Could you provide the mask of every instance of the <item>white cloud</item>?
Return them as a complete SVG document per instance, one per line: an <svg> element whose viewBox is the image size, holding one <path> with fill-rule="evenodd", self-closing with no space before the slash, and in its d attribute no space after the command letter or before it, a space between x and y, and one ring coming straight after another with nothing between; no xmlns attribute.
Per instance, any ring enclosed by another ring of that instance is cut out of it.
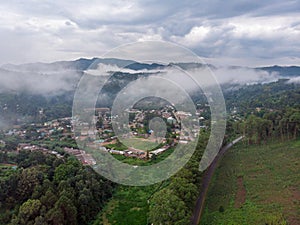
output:
<svg viewBox="0 0 300 225"><path fill-rule="evenodd" d="M87 74L97 76L108 76L113 74L114 73L119 72L131 74L138 74L142 73L155 74L160 72L164 72L164 70L156 69L146 70L148 69L138 70L134 70L127 68L122 68L114 64L107 64L99 63L96 69L89 69L84 72Z"/></svg>
<svg viewBox="0 0 300 225"><path fill-rule="evenodd" d="M294 39L300 35L299 30L291 27L291 24L296 21L300 21L300 15L295 14L291 16L281 16L259 17L252 18L246 17L240 17L230 21L229 25L233 27L232 34L233 32L233 37L240 38L246 38L262 40L267 40L278 39L283 38Z"/></svg>
<svg viewBox="0 0 300 225"><path fill-rule="evenodd" d="M234 68L234 69L226 67L221 67L213 71L214 75L215 74L217 81L222 84L226 83L235 84L246 84L261 83L265 83L272 82L278 80L279 76L278 74L274 73L271 74L265 71L260 71L252 69L242 68Z"/></svg>
<svg viewBox="0 0 300 225"><path fill-rule="evenodd" d="M18 92L27 91L35 94L50 95L48 94L55 95L60 94L66 92L64 91L69 91L74 90L78 81L80 77L79 73L61 68L61 69L56 72L51 72L49 71L44 73L32 72L23 72L21 71L15 72L3 70L0 70L0 81L1 79L0 88L0 92L4 92L9 91ZM38 66L33 67L38 70Z"/></svg>
<svg viewBox="0 0 300 225"><path fill-rule="evenodd" d="M142 1L111 1L105 0L100 2L95 0L87 2L83 0L69 1L48 0L42 1L30 0L23 2L12 0L8 2L0 2L0 45L1 49L0 58L0 64L11 62L15 63L41 61L52 61L82 57L100 56L106 51L119 45L142 40L163 40L175 42L190 48L202 57L212 58L216 61L223 59L245 65L260 64L291 64L300 60L300 26L299 1L284 1L274 0L243 2L235 0L228 2L224 2L216 0L192 1L193 0L173 2L152 0ZM285 62L280 63L283 57Z"/></svg>
<svg viewBox="0 0 300 225"><path fill-rule="evenodd" d="M192 28L191 31L182 38L173 37L174 40L178 41L187 46L194 47L200 44L208 35L211 31L211 29L210 27L200 26L196 26Z"/></svg>
<svg viewBox="0 0 300 225"><path fill-rule="evenodd" d="M288 83L298 83L299 85L300 81L300 76L296 77L293 77L289 79Z"/></svg>

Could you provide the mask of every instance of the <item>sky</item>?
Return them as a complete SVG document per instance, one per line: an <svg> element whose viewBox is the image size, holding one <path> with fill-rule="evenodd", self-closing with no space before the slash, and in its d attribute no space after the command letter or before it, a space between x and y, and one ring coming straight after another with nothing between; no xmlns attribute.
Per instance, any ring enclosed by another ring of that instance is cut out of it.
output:
<svg viewBox="0 0 300 225"><path fill-rule="evenodd" d="M0 65L11 63L17 64L33 62L50 62L64 60L72 60L83 57L99 57L108 51L121 45L138 41L151 40L159 40L172 42L190 49L209 63L225 65L253 66L278 65L300 65L300 0L271 0L257 1L233 0L229 1L215 0L160 1L156 0L131 1L91 0L25 0L0 1Z"/></svg>

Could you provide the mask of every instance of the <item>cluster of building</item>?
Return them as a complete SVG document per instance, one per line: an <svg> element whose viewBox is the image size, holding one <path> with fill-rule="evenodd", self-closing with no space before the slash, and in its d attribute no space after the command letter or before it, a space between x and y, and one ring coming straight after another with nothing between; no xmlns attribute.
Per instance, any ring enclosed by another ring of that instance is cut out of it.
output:
<svg viewBox="0 0 300 225"><path fill-rule="evenodd" d="M31 143L21 143L19 144L18 145L18 146L16 150L17 152L24 151L36 152L37 151L41 152L45 154L50 154L54 155L58 158L62 158L63 156L56 151L52 150L50 150L46 148L40 146L34 145L29 144Z"/></svg>
<svg viewBox="0 0 300 225"><path fill-rule="evenodd" d="M95 159L93 158L91 154L88 154L83 150L78 149L70 148L65 147L64 150L67 153L74 156L80 161L81 161L83 165L95 165L96 163Z"/></svg>
<svg viewBox="0 0 300 225"><path fill-rule="evenodd" d="M54 155L58 158L62 158L64 156L54 150L50 150L46 148L36 145L32 145L29 143L20 143L17 148L16 150L17 152L24 151L36 152L37 151L41 152L45 154L50 154ZM70 148L65 147L64 150L67 153L74 156L84 165L94 165L97 163L96 162L90 154L88 154L83 150L78 149Z"/></svg>
<svg viewBox="0 0 300 225"><path fill-rule="evenodd" d="M40 139L51 137L51 135L56 133L57 132L61 133L66 136L67 135L73 135L72 131L72 127L71 123L72 119L71 117L65 117L67 118L63 118L57 119L43 123L33 123L26 126L15 125L13 128L7 131L6 135L16 135L22 138L26 138L29 137L33 138Z"/></svg>
<svg viewBox="0 0 300 225"><path fill-rule="evenodd" d="M32 124L26 127L16 126L12 130L8 131L7 135L17 135L28 140L28 136L32 140L42 140L46 138L52 140L53 135L59 134L62 137L67 136L82 142L85 146L113 154L117 154L135 158L144 159L150 158L154 155L159 155L178 143L183 144L187 144L195 138L199 131L196 126L193 130L185 130L181 126L181 121L191 116L191 113L182 111L175 111L172 106L167 106L163 108L155 110L145 110L131 109L126 111L130 115L129 124L130 131L125 138L141 138L141 141L146 140L150 142L160 143L164 145L157 149L150 151L135 148L131 146L126 149L120 149L115 145L119 142L112 128L112 118L110 108L99 108L93 109L94 115L92 119L92 123L82 122L79 118L73 117L62 118L50 121L43 124ZM161 118L168 123L168 140L164 137L158 140L155 133L152 129L147 130L145 126L145 119L149 119L149 115ZM95 165L96 163L92 156L81 149L71 148L66 147L63 149L67 154L73 155L85 165ZM59 158L63 156L60 153L43 147L26 143L21 143L18 147L17 151L23 150L30 151L41 151L41 152L55 155ZM197 112L199 121L205 119L200 116L201 112ZM80 129L73 129L75 122Z"/></svg>
<svg viewBox="0 0 300 225"><path fill-rule="evenodd" d="M116 119L111 116L109 108L97 108L94 110L96 113L92 121L97 125L93 127L86 123L77 121L77 123L82 128L76 139L81 141L88 140L86 146L98 149L113 154L117 154L135 158L145 159L150 158L154 155L160 154L168 150L172 146L178 143L183 144L187 144L195 139L199 131L199 127L195 127L191 130L187 130L184 132L180 125L180 121L184 120L192 116L191 113L182 111L175 111L172 106L166 106L165 108L154 110L150 110L128 109L127 112L129 116L129 124L130 132L123 135L123 138L141 138L141 141L145 140L150 141L157 142L156 133L152 130L146 130L145 125L145 119L149 118L149 114L156 117L160 117L168 123L170 127L169 132L170 132L168 144L166 138L161 138L159 143L164 143L163 147L148 152L145 150L129 147L121 150L114 146L118 141L113 131L111 119ZM204 118L199 116L198 120L203 120ZM196 115L200 115L199 111Z"/></svg>

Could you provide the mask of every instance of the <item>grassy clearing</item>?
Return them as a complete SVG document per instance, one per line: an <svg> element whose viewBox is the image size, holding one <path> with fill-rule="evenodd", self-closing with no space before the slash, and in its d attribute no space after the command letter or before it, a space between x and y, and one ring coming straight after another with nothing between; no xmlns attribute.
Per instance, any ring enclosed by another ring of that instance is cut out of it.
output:
<svg viewBox="0 0 300 225"><path fill-rule="evenodd" d="M126 140L126 145L129 147L133 147L137 149L144 150L150 150L155 148L158 147L159 143L148 139L140 138L131 138Z"/></svg>
<svg viewBox="0 0 300 225"><path fill-rule="evenodd" d="M117 150L122 150L120 151L126 150L129 148L127 147L132 147L136 149L145 150L150 150L158 148L161 145L157 142L152 140L141 138L129 138L131 139L126 139L126 143L125 141L124 144L120 142L107 144L106 143L105 147Z"/></svg>
<svg viewBox="0 0 300 225"><path fill-rule="evenodd" d="M125 225L129 224L132 225L136 225L147 224L147 215L149 208L148 201L151 197L155 191L162 187L161 184L150 185L152 186L141 187L137 187L119 186L116 191L113 198L106 206L93 225Z"/></svg>
<svg viewBox="0 0 300 225"><path fill-rule="evenodd" d="M247 146L240 144L234 147L225 155L220 164L213 179L207 198L206 208L200 224L287 224L300 224L299 218L300 212L300 165L299 161L300 157L300 140L281 143L273 143L265 145L255 146ZM240 207L236 208L234 204L238 196L237 180L240 176L243 180L243 184L246 189L246 202Z"/></svg>
<svg viewBox="0 0 300 225"><path fill-rule="evenodd" d="M105 147L116 150L120 150L123 151L128 149L127 146L126 146L120 142L116 142L118 143L110 144L106 144Z"/></svg>

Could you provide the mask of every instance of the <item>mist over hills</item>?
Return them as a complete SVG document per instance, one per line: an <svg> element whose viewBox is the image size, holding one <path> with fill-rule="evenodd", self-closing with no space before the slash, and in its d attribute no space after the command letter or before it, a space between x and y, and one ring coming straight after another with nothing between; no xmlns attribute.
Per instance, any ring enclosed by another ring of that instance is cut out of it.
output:
<svg viewBox="0 0 300 225"><path fill-rule="evenodd" d="M129 60L110 58L96 58L88 59L82 58L72 61L61 61L50 63L35 63L18 65L8 64L0 67L0 127L4 124L17 124L27 121L39 121L57 118L67 116L71 116L73 97L77 86L84 73L92 74L96 71L108 79L100 94L101 98L101 106L110 106L119 91L132 81L149 76L154 74L158 74L171 69L178 68L187 72L200 70L207 65L196 63L169 63L164 65L156 63L145 63ZM246 85L273 82L285 78L283 84L296 83L300 83L300 67L294 66L286 67L276 66L256 68L236 67L219 67L212 65L208 65L223 89L224 93L237 90ZM190 91L191 97L196 101L202 98L200 92L194 92ZM189 87L184 79L178 82ZM42 115L38 112L43 111ZM154 88L157 88L154 83Z"/></svg>
<svg viewBox="0 0 300 225"><path fill-rule="evenodd" d="M19 65L9 64L3 65L1 68L8 70L26 72L43 72L41 73L48 71L58 71L63 69L66 70L75 70L82 71L86 70L94 63L100 64L99 63L111 65L116 65L120 67L122 67L136 62L129 60L116 59L110 58L99 59L101 58L93 58L91 59L81 58L73 61L58 61L51 63L39 63L41 62L35 63L23 64Z"/></svg>
<svg viewBox="0 0 300 225"><path fill-rule="evenodd" d="M178 68L187 72L191 71L196 72L207 66L211 69L219 84L227 89L233 87L238 88L244 85L273 82L283 78L295 83L299 83L300 71L300 67L296 66L276 66L252 68L235 66L220 67L191 62L189 63L171 62L167 64L150 63L138 62L130 60L111 58L93 58L91 59L82 58L72 61L59 61L51 63L34 63L17 65L7 64L0 67L0 93L24 93L36 95L51 96L58 96L67 93L74 93L80 79L84 73L92 74L97 71L97 75L106 76L111 76L106 88L105 89L107 96L117 92L129 82L143 76L147 76L153 74L157 74L172 68ZM201 71L198 75L201 76Z"/></svg>
<svg viewBox="0 0 300 225"><path fill-rule="evenodd" d="M59 95L66 91L70 91L74 90L84 72L99 69L99 65L102 66L103 75L110 75L115 73L124 78L124 76L135 74L141 75L158 73L171 67L177 67L186 71L195 70L202 68L207 65L197 63L175 63L171 62L165 65L156 63L150 63L138 62L130 60L111 58L93 58L91 59L82 58L72 61L59 61L51 63L34 63L17 65L7 64L0 67L0 93L11 92L27 92L35 94L50 95ZM227 86L231 84L235 86L240 85L256 83L265 83L274 81L283 78L292 79L294 83L299 81L296 78L300 76L300 67L296 66L276 66L252 68L233 66L223 67L219 67L212 65L208 66L215 75L217 80L221 85L225 84Z"/></svg>
<svg viewBox="0 0 300 225"><path fill-rule="evenodd" d="M151 63L138 62L131 60L112 58L95 58L89 59L85 58L81 58L73 61L58 61L51 63L39 63L41 62L16 65L14 64L6 64L1 66L0 69L1 73L8 72L32 72L42 74L52 73L64 70L75 71L80 71L82 72L88 69L94 69L98 64L102 64L120 67L137 71L140 70L147 70L162 69L169 66L177 66L185 70L200 68L204 66L204 64L196 63L190 62L192 63L171 62L166 65L155 63ZM277 65L265 67L258 67L254 68L237 66L219 67L213 65L207 64L213 71L224 68L228 70L241 70L241 69L258 71L265 71L269 73L277 73L281 77L289 77L300 76L300 66L279 66Z"/></svg>
<svg viewBox="0 0 300 225"><path fill-rule="evenodd" d="M275 66L267 67L259 67L254 69L259 70L261 70L266 71L270 73L274 73L275 72L279 74L284 77L289 77L300 76L300 67L296 66L283 66L273 65Z"/></svg>

